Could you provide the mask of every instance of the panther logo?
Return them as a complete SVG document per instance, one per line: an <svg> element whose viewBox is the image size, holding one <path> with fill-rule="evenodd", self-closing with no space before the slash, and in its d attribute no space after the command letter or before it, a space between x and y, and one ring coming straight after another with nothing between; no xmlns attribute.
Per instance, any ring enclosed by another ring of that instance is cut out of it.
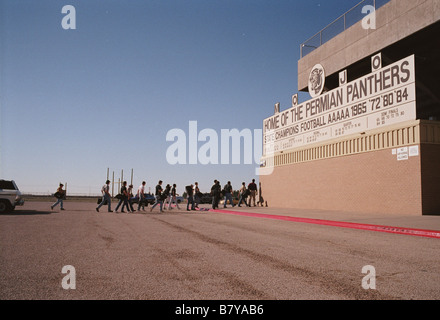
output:
<svg viewBox="0 0 440 320"><path fill-rule="evenodd" d="M319 96L322 92L324 88L325 76L324 68L319 64L313 67L309 77L308 86L310 95L314 98L315 97Z"/></svg>

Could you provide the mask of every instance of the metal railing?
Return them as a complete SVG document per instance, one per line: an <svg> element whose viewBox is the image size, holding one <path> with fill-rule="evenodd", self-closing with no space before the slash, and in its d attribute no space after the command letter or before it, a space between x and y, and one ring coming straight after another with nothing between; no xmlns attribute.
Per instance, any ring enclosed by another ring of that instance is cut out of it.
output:
<svg viewBox="0 0 440 320"><path fill-rule="evenodd" d="M362 13L362 9L366 6L373 6L376 10L392 0L363 0L355 6L346 12L317 33L313 36L300 45L301 58L313 51L328 41L349 28L366 17L366 14Z"/></svg>

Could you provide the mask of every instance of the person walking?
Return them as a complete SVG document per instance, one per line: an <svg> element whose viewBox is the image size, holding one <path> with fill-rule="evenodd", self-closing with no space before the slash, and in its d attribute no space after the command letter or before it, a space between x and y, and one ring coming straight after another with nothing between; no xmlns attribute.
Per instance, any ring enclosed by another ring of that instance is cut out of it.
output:
<svg viewBox="0 0 440 320"><path fill-rule="evenodd" d="M142 210L145 211L145 187L146 183L144 180L141 185L139 187L137 193L138 201L138 206L137 210L140 211L141 206L142 208Z"/></svg>
<svg viewBox="0 0 440 320"><path fill-rule="evenodd" d="M128 188L128 203L130 210L131 208L131 213L134 213L133 203L132 202L134 198L133 193L133 186L131 183Z"/></svg>
<svg viewBox="0 0 440 320"><path fill-rule="evenodd" d="M194 196L195 208L199 208L198 206L201 200L201 195L202 195L199 188L198 183L199 182L195 182L194 191Z"/></svg>
<svg viewBox="0 0 440 320"><path fill-rule="evenodd" d="M163 189L161 185L163 184L162 180L159 180L158 184L156 187L155 192L156 200L152 207L150 209L150 213L159 203L160 207L160 212L163 212L163 204L162 195Z"/></svg>
<svg viewBox="0 0 440 320"><path fill-rule="evenodd" d="M60 204L60 208L61 210L65 210L63 206L63 200L65 199L66 193L64 189L63 191L63 186L65 186L61 183L60 183L58 188L55 194L54 195L57 199L57 201L52 205L51 206L51 210L53 210L53 208L59 204Z"/></svg>
<svg viewBox="0 0 440 320"><path fill-rule="evenodd" d="M168 183L162 195L162 199L164 200L164 204L163 209L166 210L167 208L167 202L169 206L171 203L171 185L169 184Z"/></svg>
<svg viewBox="0 0 440 320"><path fill-rule="evenodd" d="M242 186L239 191L240 196L239 198L238 207L241 207L241 203L244 202L244 203L248 208L249 206L246 200L247 196L247 192L246 183L244 182L242 182Z"/></svg>
<svg viewBox="0 0 440 320"><path fill-rule="evenodd" d="M225 185L223 189L224 197L224 207L225 209L228 199L233 208L235 206L233 202L232 194L233 190L232 186L230 181L228 181L226 185Z"/></svg>
<svg viewBox="0 0 440 320"><path fill-rule="evenodd" d="M212 204L212 208L214 209L218 208L219 198L220 200L221 188L220 183L218 180L214 180L214 183L212 187L211 188Z"/></svg>
<svg viewBox="0 0 440 320"><path fill-rule="evenodd" d="M111 209L111 197L109 192L109 188L110 180L107 180L105 185L103 186L101 190L102 194L102 200L98 206L97 205L96 210L98 212L102 205L107 204L108 206L108 212L113 212Z"/></svg>
<svg viewBox="0 0 440 320"><path fill-rule="evenodd" d="M171 205L174 201L176 204L176 206L178 210L180 210L179 203L178 205L177 199L177 195L176 184L173 184L173 187L171 189L171 194L170 192L171 198L171 202L170 200L168 209L173 209Z"/></svg>
<svg viewBox="0 0 440 320"><path fill-rule="evenodd" d="M257 186L255 183L255 178L254 180L253 178L251 183L249 183L248 188L250 192L250 197L249 201L248 203L250 207L252 199L255 207L256 206L256 202Z"/></svg>
<svg viewBox="0 0 440 320"><path fill-rule="evenodd" d="M193 187L194 187L192 183L191 185L185 187L187 194L187 211L195 210L194 195L194 191ZM189 209L189 205L191 204L191 209Z"/></svg>
<svg viewBox="0 0 440 320"><path fill-rule="evenodd" d="M120 190L120 198L115 210L116 213L121 205L122 203L121 213L124 213L124 207L126 207L128 212L130 211L128 203L128 191L126 186L128 182L124 181Z"/></svg>

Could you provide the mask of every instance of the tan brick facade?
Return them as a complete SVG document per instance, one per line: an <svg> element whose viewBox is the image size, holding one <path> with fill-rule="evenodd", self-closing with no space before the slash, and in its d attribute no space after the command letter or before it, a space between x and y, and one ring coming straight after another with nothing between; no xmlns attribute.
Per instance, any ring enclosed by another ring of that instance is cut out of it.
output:
<svg viewBox="0 0 440 320"><path fill-rule="evenodd" d="M295 150L291 153L275 155L272 174L260 176L263 199L272 207L314 209L383 213L395 213L412 215L433 214L440 214L440 123L414 121L413 123L391 128L383 131L364 135L359 143L359 137L352 137L342 141L332 142L326 145L314 146L306 150ZM411 147L417 153L398 161L397 149ZM423 133L426 128L431 132L427 135ZM326 152L333 149L337 146L335 153ZM305 155L300 157L294 153Z"/></svg>

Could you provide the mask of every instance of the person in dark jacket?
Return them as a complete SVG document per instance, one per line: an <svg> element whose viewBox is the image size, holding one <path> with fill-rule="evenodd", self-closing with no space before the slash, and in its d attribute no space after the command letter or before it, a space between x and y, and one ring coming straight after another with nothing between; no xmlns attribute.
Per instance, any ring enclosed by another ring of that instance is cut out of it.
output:
<svg viewBox="0 0 440 320"><path fill-rule="evenodd" d="M232 195L233 189L230 181L228 181L226 185L225 184L223 191L224 189L224 208L226 208L227 201L229 200L230 204L233 206L231 207L235 207L235 204L233 203L233 199Z"/></svg>
<svg viewBox="0 0 440 320"><path fill-rule="evenodd" d="M255 178L254 180L253 178L251 183L249 183L248 188L250 192L250 197L248 201L248 205L251 206L251 202L253 199L254 206L256 206L256 202L257 186L255 183Z"/></svg>
<svg viewBox="0 0 440 320"><path fill-rule="evenodd" d="M122 203L121 213L125 213L124 208L125 206L127 208L127 212L130 212L130 210L128 202L129 196L127 188L127 183L128 182L124 181L120 190L120 198L115 210L116 213L121 205Z"/></svg>
<svg viewBox="0 0 440 320"><path fill-rule="evenodd" d="M64 189L63 191L63 186L65 186L61 183L60 183L58 188L55 194L54 195L57 199L57 201L52 205L51 206L52 211L53 209L53 208L59 204L60 204L60 208L61 210L65 210L63 206L63 200L65 199L66 193Z"/></svg>
<svg viewBox="0 0 440 320"><path fill-rule="evenodd" d="M156 195L156 200L154 204L150 209L150 213L159 203L160 205L160 212L163 212L163 204L162 195L163 189L161 185L162 185L162 180L159 180L157 187L156 185L155 197Z"/></svg>
<svg viewBox="0 0 440 320"><path fill-rule="evenodd" d="M192 183L191 185L185 187L187 194L187 211L194 210L195 210L194 195L194 191ZM189 209L190 203L191 205L191 209Z"/></svg>
<svg viewBox="0 0 440 320"><path fill-rule="evenodd" d="M220 181L214 180L214 184L211 188L212 204L212 208L214 209L218 208L218 204L220 199L221 191Z"/></svg>

